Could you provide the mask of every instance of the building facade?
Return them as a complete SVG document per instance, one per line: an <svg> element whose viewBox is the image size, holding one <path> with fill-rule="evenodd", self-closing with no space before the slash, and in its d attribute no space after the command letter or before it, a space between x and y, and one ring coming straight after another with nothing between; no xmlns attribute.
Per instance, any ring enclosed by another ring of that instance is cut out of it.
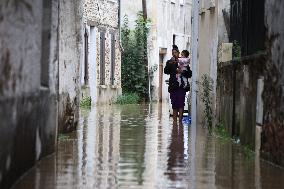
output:
<svg viewBox="0 0 284 189"><path fill-rule="evenodd" d="M149 19L151 20L150 25L150 31L148 39L148 66L150 78L150 99L153 101L160 101L168 99L168 95L167 86L165 81L169 77L163 73L166 61L171 58L172 45L176 43L180 50L190 50L191 26L191 6L192 0L147 0L147 14ZM122 0L121 3L122 16L127 15L129 19L129 28L134 30L137 13L142 10L142 1L132 1Z"/></svg>
<svg viewBox="0 0 284 189"><path fill-rule="evenodd" d="M58 30L59 34L58 39L59 63L58 67L59 71L58 75L59 103L59 132L67 132L71 131L75 129L77 125L79 117L80 91L81 91L80 79L81 75L81 66L83 63L83 20L82 16L83 14L83 10L84 0L74 1L59 1L59 17Z"/></svg>
<svg viewBox="0 0 284 189"><path fill-rule="evenodd" d="M83 52L82 54L83 24L82 20L83 6L83 1L62 1L58 0L46 1L11 1L5 0L0 2L0 61L0 115L1 121L0 125L1 131L0 138L0 188L9 188L18 178L38 161L42 157L55 152L58 131L65 132L75 129L77 124L79 112L80 90L80 68Z"/></svg>
<svg viewBox="0 0 284 189"><path fill-rule="evenodd" d="M101 1L99 0L86 0L84 7L85 34L84 37L84 64L82 64L82 71L81 84L87 86L89 89L91 99L93 105L102 104L108 104L112 102L112 100L122 93L121 86L121 58L120 35L120 25L119 18L120 10L120 1L116 0Z"/></svg>
<svg viewBox="0 0 284 189"><path fill-rule="evenodd" d="M214 124L220 124L224 126L232 136L239 138L241 143L249 146L253 149L260 145L260 133L256 126L256 119L261 120L263 113L259 112L257 114L257 110L262 109L262 102L261 98L263 69L258 65L264 64L264 54L258 52L264 51L264 18L264 2L250 2L242 3L238 0L231 1L227 0L200 0L199 11L200 15L199 22L199 48L198 77L199 83L204 74L208 74L211 78L213 82L213 111L214 117L217 117ZM200 96L198 100L198 119L201 124L204 119L204 107ZM199 92L202 92L202 86L199 86ZM256 34L252 31L259 31Z"/></svg>
<svg viewBox="0 0 284 189"><path fill-rule="evenodd" d="M57 31L58 25L58 1L9 1L5 0L0 2L0 90L0 171L0 188L10 188L12 184L38 160L42 157L54 152L57 139L58 114L58 103L57 99L58 89L58 45L57 41L58 37Z"/></svg>
<svg viewBox="0 0 284 189"><path fill-rule="evenodd" d="M197 75L197 79L200 84L202 82L202 76L207 75L212 79L213 92L212 96L213 100L213 110L216 110L216 100L217 72L218 63L220 58L219 56L219 52L223 44L229 42L229 32L228 23L230 7L230 0L201 0L199 4L199 25L198 56ZM198 121L200 123L202 123L204 119L204 106L201 99L201 95L198 95L197 103ZM200 85L198 87L199 94L203 93L202 92L202 86Z"/></svg>

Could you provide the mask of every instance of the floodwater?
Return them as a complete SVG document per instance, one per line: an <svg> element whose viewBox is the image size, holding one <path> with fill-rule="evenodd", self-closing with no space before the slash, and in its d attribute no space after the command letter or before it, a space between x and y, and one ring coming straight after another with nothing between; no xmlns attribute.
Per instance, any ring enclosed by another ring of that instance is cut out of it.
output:
<svg viewBox="0 0 284 189"><path fill-rule="evenodd" d="M56 153L43 159L22 178L13 188L18 189L91 189L95 188L144 189L191 188L195 189L234 188L247 189L251 188L264 189L271 189L284 188L284 170L256 158L248 158L237 144L208 136L207 131L199 125L196 130L186 125L173 125L172 120L169 116L168 106L164 104L144 105L102 106L88 110L82 110L80 121L77 131L65 136L60 136Z"/></svg>

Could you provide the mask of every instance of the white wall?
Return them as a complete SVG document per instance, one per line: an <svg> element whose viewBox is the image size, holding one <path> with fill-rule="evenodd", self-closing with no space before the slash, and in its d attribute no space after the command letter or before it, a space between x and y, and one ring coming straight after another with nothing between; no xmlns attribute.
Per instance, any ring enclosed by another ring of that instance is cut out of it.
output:
<svg viewBox="0 0 284 189"><path fill-rule="evenodd" d="M216 99L217 65L218 59L217 55L218 51L218 44L225 42L228 42L228 33L226 29L225 22L223 14L223 9L229 13L230 7L230 0L215 0L215 8L209 9L208 4L209 0L201 0L201 8L203 4L203 11L200 12L199 23L199 62L198 69L199 81L201 81L202 75L207 74L213 79L213 98ZM203 120L203 105L199 95L198 105L199 109L198 112L199 116L198 117L199 121ZM199 88L199 92L201 95L201 88Z"/></svg>
<svg viewBox="0 0 284 189"><path fill-rule="evenodd" d="M66 130L67 128L74 129L78 120L79 114L80 88L80 82L81 65L83 62L83 34L84 32L82 16L83 2L82 0L78 1L60 1L59 4L60 9L59 12L59 54L59 114L60 130ZM65 124L69 122L73 122L68 126Z"/></svg>
<svg viewBox="0 0 284 189"><path fill-rule="evenodd" d="M19 1L1 0L0 3L0 121L0 188L10 188L13 183L25 172L35 164L38 159L50 153L54 152L57 139L57 112L58 50L58 2L54 0L48 2L40 0L36 1L29 0ZM44 77L40 77L42 73Z"/></svg>
<svg viewBox="0 0 284 189"><path fill-rule="evenodd" d="M147 0L147 10L148 18L151 19L151 25L150 32L148 40L148 55L149 67L158 66L159 64L159 52L160 48L167 48L167 53L164 57L164 67L166 62L171 56L171 52L173 40L173 35L176 34L176 44L179 46L180 50L186 49L190 51L191 18L191 8L192 0L184 0L184 4L182 6L179 2L181 1L175 1L177 3L172 3L173 1L169 0ZM123 15L127 14L129 19L129 25L131 29L134 29L136 16L137 12L142 10L142 6L141 1L136 1L122 0L122 7L121 11ZM154 74L153 80L151 84L155 87L154 88L151 95L153 101L158 100L159 82L159 69L157 69ZM168 99L168 93L166 84L164 82L162 95L164 100ZM164 75L163 78L163 82L170 76Z"/></svg>

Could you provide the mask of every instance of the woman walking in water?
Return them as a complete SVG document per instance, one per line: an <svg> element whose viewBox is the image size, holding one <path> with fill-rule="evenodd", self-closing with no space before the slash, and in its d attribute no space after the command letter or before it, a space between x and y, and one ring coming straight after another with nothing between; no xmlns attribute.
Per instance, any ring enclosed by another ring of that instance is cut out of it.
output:
<svg viewBox="0 0 284 189"><path fill-rule="evenodd" d="M185 100L186 90L184 86L179 84L177 74L179 75L181 74L186 77L189 78L191 77L191 71L189 66L187 70L183 70L179 68L178 60L179 56L179 50L177 46L173 44L172 54L172 58L166 62L166 65L164 69L164 73L170 75L169 82L168 92L170 93L170 97L173 111L173 118L174 122L177 122L177 117L179 117L179 122L181 123L182 121L184 108L185 104Z"/></svg>

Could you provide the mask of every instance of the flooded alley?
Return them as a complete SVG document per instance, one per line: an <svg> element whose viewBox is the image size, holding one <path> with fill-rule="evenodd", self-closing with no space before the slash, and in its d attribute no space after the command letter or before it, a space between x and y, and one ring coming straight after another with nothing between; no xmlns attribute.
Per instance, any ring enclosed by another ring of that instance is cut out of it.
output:
<svg viewBox="0 0 284 189"><path fill-rule="evenodd" d="M23 177L13 188L18 189L87 189L96 188L100 189L109 188L161 189L172 188L242 188L272 189L283 188L284 184L284 170L256 158L247 158L241 147L237 144L210 136L202 126L198 126L195 134L190 125L173 125L172 120L169 116L168 104L154 104L142 105L122 105L102 106L87 110L81 110L78 128L75 132L65 135L60 134L56 153L43 159Z"/></svg>

